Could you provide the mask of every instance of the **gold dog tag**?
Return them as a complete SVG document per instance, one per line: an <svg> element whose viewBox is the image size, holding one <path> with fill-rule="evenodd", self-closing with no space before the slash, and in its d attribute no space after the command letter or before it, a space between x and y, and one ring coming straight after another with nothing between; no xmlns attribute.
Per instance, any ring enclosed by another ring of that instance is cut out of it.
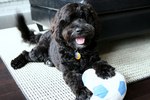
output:
<svg viewBox="0 0 150 100"><path fill-rule="evenodd" d="M75 58L78 60L80 60L81 56L82 55L78 52L75 52Z"/></svg>

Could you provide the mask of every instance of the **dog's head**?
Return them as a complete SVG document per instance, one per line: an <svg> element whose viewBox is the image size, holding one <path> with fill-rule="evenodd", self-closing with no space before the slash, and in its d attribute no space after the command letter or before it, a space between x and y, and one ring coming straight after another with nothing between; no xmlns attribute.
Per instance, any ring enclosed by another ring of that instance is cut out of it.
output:
<svg viewBox="0 0 150 100"><path fill-rule="evenodd" d="M97 18L98 18L96 13L94 9L88 4L82 4L74 3L70 3L61 8L56 14L53 20L52 31L56 36L56 40L59 42L65 42L67 46L69 46L73 48L74 49L80 49L84 48L88 46L93 42L91 41L95 41L94 39L98 30L98 22Z"/></svg>

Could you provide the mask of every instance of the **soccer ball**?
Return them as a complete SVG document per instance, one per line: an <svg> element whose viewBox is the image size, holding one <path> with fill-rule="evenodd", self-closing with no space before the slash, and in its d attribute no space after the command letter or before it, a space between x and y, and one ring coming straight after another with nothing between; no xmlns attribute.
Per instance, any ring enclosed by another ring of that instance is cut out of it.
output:
<svg viewBox="0 0 150 100"><path fill-rule="evenodd" d="M112 77L107 79L103 79L99 77L97 77L96 73L95 75L95 70L93 69L89 69L85 71L82 76L82 80L84 84L93 94L90 100L123 100L124 97L126 93L127 89L126 82L124 76L118 72L114 72L116 73L115 76Z"/></svg>

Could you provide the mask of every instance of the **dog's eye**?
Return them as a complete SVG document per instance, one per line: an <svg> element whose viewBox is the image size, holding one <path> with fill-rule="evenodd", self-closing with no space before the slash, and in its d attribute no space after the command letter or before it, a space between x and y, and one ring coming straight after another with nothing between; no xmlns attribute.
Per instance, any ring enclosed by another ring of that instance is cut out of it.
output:
<svg viewBox="0 0 150 100"><path fill-rule="evenodd" d="M72 34L72 30L68 30L67 34L70 36Z"/></svg>
<svg viewBox="0 0 150 100"><path fill-rule="evenodd" d="M76 28L80 26L77 25L71 25L70 28Z"/></svg>

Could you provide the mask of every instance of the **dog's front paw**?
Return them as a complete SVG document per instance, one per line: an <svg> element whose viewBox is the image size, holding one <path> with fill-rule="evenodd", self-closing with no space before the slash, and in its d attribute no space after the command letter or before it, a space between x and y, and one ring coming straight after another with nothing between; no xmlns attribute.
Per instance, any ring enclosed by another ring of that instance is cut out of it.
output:
<svg viewBox="0 0 150 100"><path fill-rule="evenodd" d="M111 66L105 61L100 61L96 62L93 66L94 70L95 69L97 76L102 78L105 79L109 79L107 78L115 76L115 68Z"/></svg>
<svg viewBox="0 0 150 100"><path fill-rule="evenodd" d="M81 92L77 92L79 93L78 96L77 95L75 100L90 100L92 94L91 91L90 91L86 88L83 89L79 91Z"/></svg>
<svg viewBox="0 0 150 100"><path fill-rule="evenodd" d="M13 60L11 62L11 66L15 69L17 69L21 68L27 64L28 62L24 56L24 55L21 54Z"/></svg>

